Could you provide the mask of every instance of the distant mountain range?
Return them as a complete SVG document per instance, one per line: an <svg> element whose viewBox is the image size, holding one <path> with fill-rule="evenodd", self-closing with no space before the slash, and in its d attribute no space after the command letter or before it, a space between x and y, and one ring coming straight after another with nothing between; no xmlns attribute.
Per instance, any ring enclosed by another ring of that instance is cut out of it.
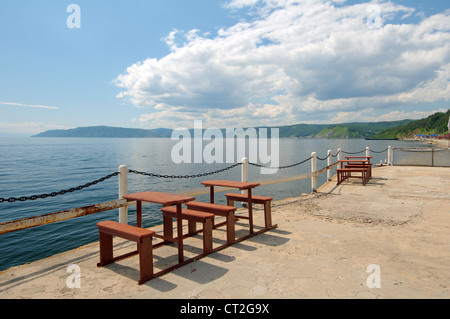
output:
<svg viewBox="0 0 450 319"><path fill-rule="evenodd" d="M384 131L412 122L412 120L403 120L401 121L369 122L365 123L327 124L300 124L284 126L279 127L279 137L284 138L369 138ZM32 136L35 137L67 137L90 138L166 138L171 136L173 130L164 128L154 129L142 129L102 126L93 126L89 127L80 127L72 129L60 130L51 130ZM225 129L222 129L224 136L225 138ZM259 126L255 129L259 132ZM270 137L270 128L268 132Z"/></svg>
<svg viewBox="0 0 450 319"><path fill-rule="evenodd" d="M89 127L80 127L72 129L60 130L62 129L55 130L51 130L32 136L35 137L69 137L92 138L151 138L170 137L172 133L172 129L150 129L152 130L142 129L128 128L104 126L93 126Z"/></svg>

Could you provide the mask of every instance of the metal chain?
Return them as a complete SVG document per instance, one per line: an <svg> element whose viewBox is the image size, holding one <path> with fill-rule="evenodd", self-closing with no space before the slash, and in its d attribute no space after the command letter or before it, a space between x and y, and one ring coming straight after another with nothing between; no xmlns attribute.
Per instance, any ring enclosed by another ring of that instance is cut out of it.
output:
<svg viewBox="0 0 450 319"><path fill-rule="evenodd" d="M380 151L376 151L370 150L370 152L377 153L383 153L387 151L388 151L389 148L384 149L386 150Z"/></svg>
<svg viewBox="0 0 450 319"><path fill-rule="evenodd" d="M302 161L291 165L276 167L271 167L265 166L261 164L253 163L250 162L249 165L250 165L263 168L279 169L283 169L290 168L296 166L297 166L306 162L312 159L312 156Z"/></svg>
<svg viewBox="0 0 450 319"><path fill-rule="evenodd" d="M339 154L341 151L340 149L336 154L337 155L332 155L332 157L336 158Z"/></svg>
<svg viewBox="0 0 450 319"><path fill-rule="evenodd" d="M328 157L322 158L321 158L317 156L317 159L322 161L328 159L330 155L329 153L327 156Z"/></svg>
<svg viewBox="0 0 450 319"><path fill-rule="evenodd" d="M142 172L134 170L129 170L130 173L138 174L152 177L161 178L179 179L188 178L193 178L202 177L219 173L223 172L243 164L241 163L237 163L235 164L230 166L216 171L206 173L202 173L193 175L166 175L151 173Z"/></svg>
<svg viewBox="0 0 450 319"><path fill-rule="evenodd" d="M119 172L116 172L111 174L91 182L75 187L66 190L62 190L58 192L45 193L40 195L25 196L17 197L4 198L0 198L0 203L7 202L24 201L31 200L35 200L39 198L55 197L55 196L64 194L69 193L83 189L104 181L110 178L119 174Z"/></svg>
<svg viewBox="0 0 450 319"><path fill-rule="evenodd" d="M364 148L364 150L357 152L349 152L341 151L345 154L349 154L352 155L361 153L367 150L365 150Z"/></svg>

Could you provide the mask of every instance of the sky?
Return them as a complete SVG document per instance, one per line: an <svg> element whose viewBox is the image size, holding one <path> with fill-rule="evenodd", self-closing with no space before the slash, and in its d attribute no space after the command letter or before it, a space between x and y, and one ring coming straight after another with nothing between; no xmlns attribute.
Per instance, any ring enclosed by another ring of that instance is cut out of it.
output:
<svg viewBox="0 0 450 319"><path fill-rule="evenodd" d="M203 127L229 128L259 126L280 126L302 123L317 124L388 121L423 118L433 113L450 109L450 3L446 0L401 0L379 1L329 0L138 0L69 0L20 0L12 1L0 0L0 136L28 136L48 130L101 125L146 129L194 127L194 120L203 120Z"/></svg>

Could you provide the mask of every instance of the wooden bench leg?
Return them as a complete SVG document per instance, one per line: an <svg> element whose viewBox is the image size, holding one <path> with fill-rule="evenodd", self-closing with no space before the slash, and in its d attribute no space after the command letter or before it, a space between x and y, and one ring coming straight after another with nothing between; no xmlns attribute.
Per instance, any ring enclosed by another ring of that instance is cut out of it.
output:
<svg viewBox="0 0 450 319"><path fill-rule="evenodd" d="M141 243L139 243L139 248L140 270L140 279L139 284L141 284L152 278L153 278L153 262L152 241L152 237L147 237L142 239Z"/></svg>
<svg viewBox="0 0 450 319"><path fill-rule="evenodd" d="M105 265L113 262L113 236L108 234L106 234L100 231L99 233L100 251L100 261L98 265L99 266L103 266Z"/></svg>
<svg viewBox="0 0 450 319"><path fill-rule="evenodd" d="M173 218L165 215L163 213L163 233L165 237L173 238ZM168 243L168 241L165 241L163 242Z"/></svg>
<svg viewBox="0 0 450 319"><path fill-rule="evenodd" d="M206 219L203 228L203 245L204 253L206 254L211 252L213 247L212 246L212 221L214 220L210 219Z"/></svg>
<svg viewBox="0 0 450 319"><path fill-rule="evenodd" d="M191 235L195 235L196 231L197 231L196 226L196 222L194 221L188 220L188 234Z"/></svg>
<svg viewBox="0 0 450 319"><path fill-rule="evenodd" d="M271 211L271 202L266 201L264 204L265 223L265 227L268 228L272 226Z"/></svg>
<svg viewBox="0 0 450 319"><path fill-rule="evenodd" d="M230 212L226 218L226 225L227 239L227 243L229 244L233 244L235 241L235 216L234 212Z"/></svg>

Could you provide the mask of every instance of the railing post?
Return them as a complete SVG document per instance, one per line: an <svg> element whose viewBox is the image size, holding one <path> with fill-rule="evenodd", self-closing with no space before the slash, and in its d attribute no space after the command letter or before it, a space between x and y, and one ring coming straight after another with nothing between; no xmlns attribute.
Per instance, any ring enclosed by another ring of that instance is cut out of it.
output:
<svg viewBox="0 0 450 319"><path fill-rule="evenodd" d="M248 182L248 170L249 162L248 158L244 157L242 158L241 173L241 182ZM243 194L247 194L247 190L242 190L241 193Z"/></svg>
<svg viewBox="0 0 450 319"><path fill-rule="evenodd" d="M393 155L392 151L392 147L390 146L388 146L388 165L392 165L392 158L393 160L392 155Z"/></svg>
<svg viewBox="0 0 450 319"><path fill-rule="evenodd" d="M126 166L124 165L120 165L119 168L119 199L120 199L124 198L122 197L127 194L127 178L128 170ZM128 206L123 207L119 208L119 222L124 224L128 224Z"/></svg>
<svg viewBox="0 0 450 319"><path fill-rule="evenodd" d="M311 172L314 173L317 171L317 156L316 152L312 152L311 155L312 159L311 160ZM313 193L317 191L317 176L312 176L311 179L311 185L312 191Z"/></svg>
<svg viewBox="0 0 450 319"><path fill-rule="evenodd" d="M328 151L327 166L331 166L332 164L332 152L333 151L329 150ZM328 181L331 181L331 176L332 172L331 168L328 168L327 173L327 177Z"/></svg>
<svg viewBox="0 0 450 319"><path fill-rule="evenodd" d="M370 156L370 148L368 147L366 147L366 155L364 156Z"/></svg>
<svg viewBox="0 0 450 319"><path fill-rule="evenodd" d="M337 159L338 161L342 160L342 152L341 148L338 148L337 151ZM343 167L340 167L338 164L337 168L341 168Z"/></svg>

